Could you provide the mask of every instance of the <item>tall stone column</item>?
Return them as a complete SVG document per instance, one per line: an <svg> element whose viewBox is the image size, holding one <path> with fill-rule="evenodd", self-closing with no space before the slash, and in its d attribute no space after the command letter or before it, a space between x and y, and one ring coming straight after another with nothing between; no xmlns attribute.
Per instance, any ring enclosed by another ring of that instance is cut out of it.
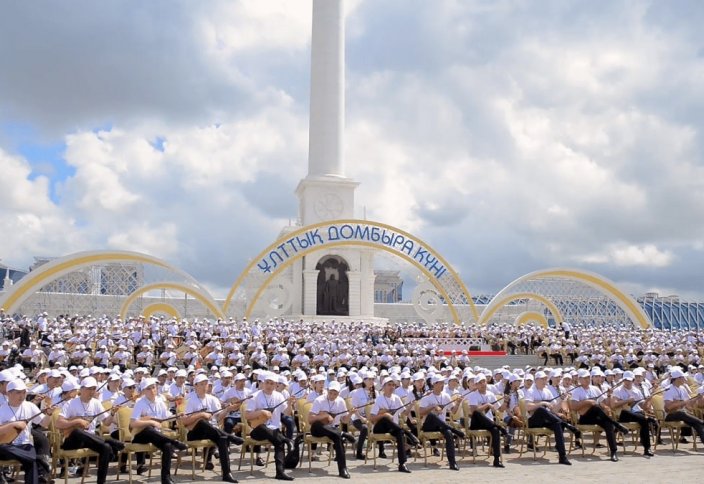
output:
<svg viewBox="0 0 704 484"><path fill-rule="evenodd" d="M361 309L361 288L360 284L361 276L360 272L356 271L349 271L347 274L349 291L348 295L349 309L349 316L359 316L362 314Z"/></svg>
<svg viewBox="0 0 704 484"><path fill-rule="evenodd" d="M303 287L304 294L303 295L303 304L304 314L310 316L315 316L317 311L317 280L319 271L315 269L303 271L304 284Z"/></svg>
<svg viewBox="0 0 704 484"><path fill-rule="evenodd" d="M331 175L344 176L343 156L344 106L345 83L344 78L345 52L345 34L343 0L313 0L313 15L311 49L311 77L309 139L309 165L308 176L316 176Z"/></svg>

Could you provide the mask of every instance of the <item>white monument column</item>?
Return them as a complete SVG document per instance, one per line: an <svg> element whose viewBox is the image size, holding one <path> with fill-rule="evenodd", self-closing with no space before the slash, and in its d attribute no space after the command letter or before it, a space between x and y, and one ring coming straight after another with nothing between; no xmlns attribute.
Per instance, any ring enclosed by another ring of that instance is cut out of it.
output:
<svg viewBox="0 0 704 484"><path fill-rule="evenodd" d="M347 271L348 283L348 300L349 316L354 317L360 316L362 313L360 296L361 298L361 288L360 284L361 278L361 273L357 271ZM372 313L365 313L368 314L373 314L373 310Z"/></svg>
<svg viewBox="0 0 704 484"><path fill-rule="evenodd" d="M345 84L344 79L345 53L344 45L345 39L343 0L313 0L312 40L311 45L311 81L309 135L309 176L318 176L331 175L344 176L343 161L344 99Z"/></svg>
<svg viewBox="0 0 704 484"><path fill-rule="evenodd" d="M304 287L308 289L304 293L303 308L306 315L315 315L317 310L317 280L319 271L314 269L313 270L307 269L303 271Z"/></svg>

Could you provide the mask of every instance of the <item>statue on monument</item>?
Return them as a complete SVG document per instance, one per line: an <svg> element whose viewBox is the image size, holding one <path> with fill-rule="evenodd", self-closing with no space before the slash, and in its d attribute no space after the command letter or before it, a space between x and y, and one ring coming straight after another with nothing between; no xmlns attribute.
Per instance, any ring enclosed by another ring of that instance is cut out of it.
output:
<svg viewBox="0 0 704 484"><path fill-rule="evenodd" d="M349 315L348 293L347 266L344 262L340 262L337 258L329 258L322 263L317 265L319 272L317 288L318 296L317 314L322 315Z"/></svg>

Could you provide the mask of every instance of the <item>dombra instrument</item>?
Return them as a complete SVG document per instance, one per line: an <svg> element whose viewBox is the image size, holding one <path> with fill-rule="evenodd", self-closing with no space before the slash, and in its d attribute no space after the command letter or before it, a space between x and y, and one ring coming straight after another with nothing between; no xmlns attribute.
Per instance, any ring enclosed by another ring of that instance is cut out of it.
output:
<svg viewBox="0 0 704 484"><path fill-rule="evenodd" d="M9 444L13 442L19 435L22 431L15 428L7 430L3 435L0 436L0 444ZM22 422L29 424L29 422L38 416L45 413L50 408L54 408L56 411L56 407L67 400L72 398L65 398L59 401L56 405L48 407L29 417L22 419L15 420L15 421ZM51 398L47 395L45 395L41 398ZM11 423L10 421L5 423Z"/></svg>
<svg viewBox="0 0 704 484"><path fill-rule="evenodd" d="M251 429L253 429L269 421L272 417L274 410L288 401L288 399L285 399L273 407L264 408L259 410L260 412L260 416L249 420L248 422ZM306 390L302 389L292 395L294 397Z"/></svg>
<svg viewBox="0 0 704 484"><path fill-rule="evenodd" d="M115 405L100 412L94 415L77 416L66 419L66 421L70 422L74 422L79 420L83 420L90 423L98 417L106 413L110 412L115 413L119 409L138 399L140 395L136 395L131 398L127 400L119 405ZM64 438L68 437L75 428L67 428L62 431Z"/></svg>

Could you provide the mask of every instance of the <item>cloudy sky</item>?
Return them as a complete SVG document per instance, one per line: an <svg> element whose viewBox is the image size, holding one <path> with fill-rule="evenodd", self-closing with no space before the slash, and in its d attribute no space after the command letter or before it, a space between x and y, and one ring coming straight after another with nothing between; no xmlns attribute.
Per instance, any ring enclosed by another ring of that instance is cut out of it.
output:
<svg viewBox="0 0 704 484"><path fill-rule="evenodd" d="M575 267L602 273L637 295L647 290L704 298L704 1L348 0L346 171L359 182L357 214L407 230L438 248L460 273L473 294L493 293L528 271L555 266ZM83 250L106 248L144 251L176 263L222 296L250 258L275 239L281 228L298 215L294 187L306 173L311 0L0 2L0 258L8 265L26 269L34 255L57 256Z"/></svg>

